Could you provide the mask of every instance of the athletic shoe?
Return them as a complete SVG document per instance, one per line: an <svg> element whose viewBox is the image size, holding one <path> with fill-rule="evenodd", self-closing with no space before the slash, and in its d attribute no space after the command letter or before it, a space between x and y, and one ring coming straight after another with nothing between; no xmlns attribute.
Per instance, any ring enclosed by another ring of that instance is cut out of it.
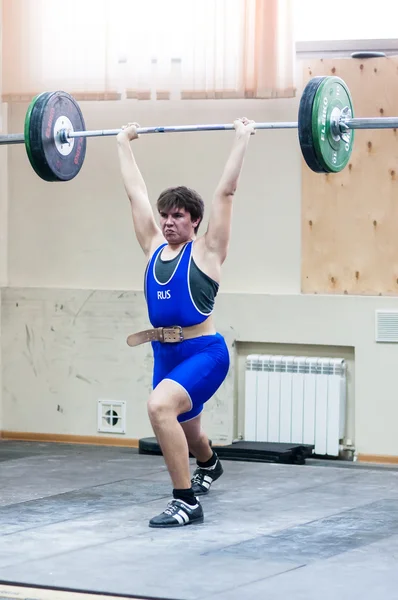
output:
<svg viewBox="0 0 398 600"><path fill-rule="evenodd" d="M198 500L194 506L190 505L183 501L178 499L174 499L169 502L165 511L149 520L149 526L161 528L168 527L175 527L187 525L193 523L202 523L204 519L202 507Z"/></svg>
<svg viewBox="0 0 398 600"><path fill-rule="evenodd" d="M197 467L195 471L191 480L192 488L195 496L207 494L208 493L213 482L217 480L223 473L223 468L218 458L214 466L210 467Z"/></svg>

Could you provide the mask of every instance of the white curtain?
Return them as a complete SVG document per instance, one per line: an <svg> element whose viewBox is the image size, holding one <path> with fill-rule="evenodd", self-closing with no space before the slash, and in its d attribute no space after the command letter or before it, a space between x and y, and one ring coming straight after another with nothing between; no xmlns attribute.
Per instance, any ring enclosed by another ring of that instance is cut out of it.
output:
<svg viewBox="0 0 398 600"><path fill-rule="evenodd" d="M67 0L3 0L3 96L9 99L25 98L45 90L63 89L82 99L102 99L135 98L144 99L193 98L256 98L294 96L294 47L292 19L292 0Z"/></svg>

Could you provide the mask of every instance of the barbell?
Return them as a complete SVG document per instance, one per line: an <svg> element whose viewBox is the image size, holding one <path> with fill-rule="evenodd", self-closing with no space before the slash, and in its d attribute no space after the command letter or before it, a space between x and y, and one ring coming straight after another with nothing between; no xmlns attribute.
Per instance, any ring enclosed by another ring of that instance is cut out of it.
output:
<svg viewBox="0 0 398 600"><path fill-rule="evenodd" d="M332 76L313 77L305 87L300 101L297 122L255 123L255 129L298 129L298 137L303 156L309 168L317 173L336 173L342 171L349 161L353 149L354 129L381 129L398 127L398 117L354 118L352 98L347 85L341 78ZM86 151L86 138L92 137L116 136L122 129L86 131L82 112L78 104L72 96L63 91L41 93L32 99L26 114L23 134L12 134L0 136L0 144L25 144L26 152L32 167L39 177L48 182L61 181L68 181L77 176L84 162ZM234 124L210 124L208 125L187 125L138 128L138 134L228 130L234 129Z"/></svg>

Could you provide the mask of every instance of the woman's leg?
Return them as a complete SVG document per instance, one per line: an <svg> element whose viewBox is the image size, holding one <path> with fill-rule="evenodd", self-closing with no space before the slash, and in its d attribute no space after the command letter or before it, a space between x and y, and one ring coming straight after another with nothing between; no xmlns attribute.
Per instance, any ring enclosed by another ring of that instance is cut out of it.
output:
<svg viewBox="0 0 398 600"><path fill-rule="evenodd" d="M190 477L188 445L183 429L177 419L179 414L189 411L192 405L186 391L177 383L169 379L165 379L156 386L151 395L148 402L148 414L158 442L162 450L163 456L175 489L187 489L191 487Z"/></svg>
<svg viewBox="0 0 398 600"><path fill-rule="evenodd" d="M190 452L199 462L206 462L212 457L213 453L207 436L203 430L201 424L201 413L198 416L188 421L180 423L184 431Z"/></svg>

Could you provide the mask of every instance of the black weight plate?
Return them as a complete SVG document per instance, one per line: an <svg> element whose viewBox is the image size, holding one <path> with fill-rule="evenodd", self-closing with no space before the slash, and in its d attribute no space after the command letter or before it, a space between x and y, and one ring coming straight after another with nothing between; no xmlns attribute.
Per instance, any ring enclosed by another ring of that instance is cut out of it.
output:
<svg viewBox="0 0 398 600"><path fill-rule="evenodd" d="M386 57L386 55L384 52L372 51L359 51L351 54L351 57L360 59L365 58L365 59L369 58L382 57Z"/></svg>
<svg viewBox="0 0 398 600"><path fill-rule="evenodd" d="M298 133L301 150L304 158L310 169L317 173L326 173L328 172L322 163L318 159L314 142L313 135L312 121L313 115L313 104L315 96L319 87L326 77L320 76L311 79L306 86L301 97L300 102L298 116Z"/></svg>
<svg viewBox="0 0 398 600"><path fill-rule="evenodd" d="M38 96L30 112L29 125L29 151L32 165L37 174L44 180L50 182L59 181L59 178L55 176L47 161L44 149L46 138L42 130L44 122L43 117L43 111L54 92L45 92ZM55 145L54 136L50 134L50 140Z"/></svg>
<svg viewBox="0 0 398 600"><path fill-rule="evenodd" d="M86 137L73 138L69 143L61 146L56 136L56 131L65 126L68 130L71 126L74 131L85 131L85 125L83 116L78 105L72 96L62 91L44 93L37 97L28 111L25 124L25 138L28 130L28 141L26 145L29 159L36 173L43 179L50 182L59 181L68 181L74 178L79 173L84 161L86 149Z"/></svg>

